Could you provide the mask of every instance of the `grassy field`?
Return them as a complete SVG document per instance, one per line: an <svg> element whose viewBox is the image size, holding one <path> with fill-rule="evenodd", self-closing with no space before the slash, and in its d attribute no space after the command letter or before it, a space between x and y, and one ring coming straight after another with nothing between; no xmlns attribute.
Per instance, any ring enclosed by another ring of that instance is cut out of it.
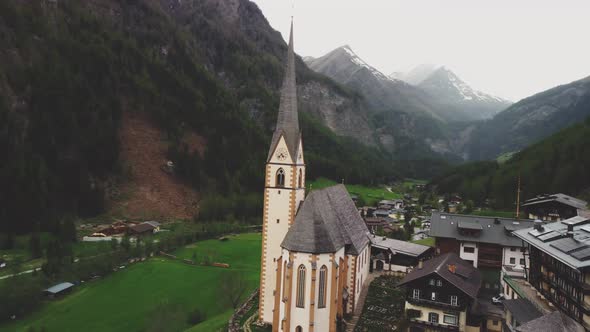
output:
<svg viewBox="0 0 590 332"><path fill-rule="evenodd" d="M419 244L427 246L434 247L435 245L435 238L431 237L430 237L419 240L411 241L413 243Z"/></svg>
<svg viewBox="0 0 590 332"><path fill-rule="evenodd" d="M130 266L103 279L87 283L79 287L71 294L59 300L51 301L44 305L41 310L24 320L0 327L0 332L25 331L31 326L37 329L43 326L48 332L59 331L150 331L161 322L177 322L168 326L170 331L182 331L188 329L192 332L215 331L223 327L234 311L218 290L221 281L228 275L235 276L242 274L248 286L244 299L258 286L260 269L260 234L244 234L230 237L228 241L210 240L196 243L180 250L176 254L181 258L190 258L194 255L209 255L214 261L231 264L229 269L201 266L191 266L181 262L158 257ZM204 312L207 318L204 322L192 327L187 322L188 313L196 309Z"/></svg>
<svg viewBox="0 0 590 332"><path fill-rule="evenodd" d="M395 199L403 197L398 193L389 191L384 187L371 187L359 185L354 185L346 184L346 187L350 194L354 194L360 196L364 200L367 205L374 205L381 200L386 199ZM325 188L333 185L337 184L337 182L324 178L319 178L311 182L312 190Z"/></svg>

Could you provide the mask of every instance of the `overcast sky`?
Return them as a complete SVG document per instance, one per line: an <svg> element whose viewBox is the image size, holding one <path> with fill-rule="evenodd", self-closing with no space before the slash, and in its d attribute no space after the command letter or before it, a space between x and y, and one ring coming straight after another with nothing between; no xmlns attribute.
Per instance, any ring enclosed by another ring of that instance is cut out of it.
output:
<svg viewBox="0 0 590 332"><path fill-rule="evenodd" d="M472 87L515 101L555 86L573 81L590 75L590 0L355 0L253 0L260 7L272 26L287 37L291 15L295 16L295 51L302 56L320 56L340 46L348 44L364 60L386 74L423 63L447 65Z"/></svg>

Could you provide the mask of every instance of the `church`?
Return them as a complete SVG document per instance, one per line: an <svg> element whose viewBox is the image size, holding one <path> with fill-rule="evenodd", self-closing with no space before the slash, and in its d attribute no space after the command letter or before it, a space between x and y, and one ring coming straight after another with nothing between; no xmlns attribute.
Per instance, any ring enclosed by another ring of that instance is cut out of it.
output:
<svg viewBox="0 0 590 332"><path fill-rule="evenodd" d="M345 315L353 312L369 272L370 258L369 231L344 186L340 185L313 191L305 196L305 161L298 119L295 56L293 42L293 25L291 24L286 70L280 96L280 104L276 128L273 135L266 164L265 178L259 313L259 320L264 323L271 324L273 332L336 331L338 322Z"/></svg>

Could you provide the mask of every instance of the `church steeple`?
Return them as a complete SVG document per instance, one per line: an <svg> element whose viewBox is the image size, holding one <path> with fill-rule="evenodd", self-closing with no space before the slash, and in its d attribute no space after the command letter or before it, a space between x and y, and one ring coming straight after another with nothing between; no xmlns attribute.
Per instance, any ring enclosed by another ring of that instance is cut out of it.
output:
<svg viewBox="0 0 590 332"><path fill-rule="evenodd" d="M262 241L259 316L259 320L273 325L273 332L279 331L280 321L285 317L281 311L282 295L281 288L283 263L286 264L291 259L283 254L281 243L295 219L298 208L305 198L305 173L306 169L301 136L298 120L295 58L293 38L293 23L292 21L283 83L280 93L280 102L276 127L272 140L265 168L265 185L264 192ZM284 331L293 332L292 328Z"/></svg>
<svg viewBox="0 0 590 332"><path fill-rule="evenodd" d="M297 91L294 47L293 34L293 21L291 21L291 25L286 65L284 78L281 90L280 103L276 127L272 139L268 158L269 161L279 141L281 136L283 136L292 159L295 161L296 156L300 139L300 134L298 118L297 101Z"/></svg>

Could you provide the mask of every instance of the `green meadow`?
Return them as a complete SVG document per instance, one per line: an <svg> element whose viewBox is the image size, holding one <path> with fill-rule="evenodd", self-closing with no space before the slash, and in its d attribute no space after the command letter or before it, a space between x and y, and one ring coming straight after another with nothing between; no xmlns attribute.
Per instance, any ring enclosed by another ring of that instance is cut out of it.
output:
<svg viewBox="0 0 590 332"><path fill-rule="evenodd" d="M345 184L346 187L349 193L354 194L362 198L366 205L374 205L381 200L388 199L397 199L403 197L400 193L388 191L386 187L382 186L369 186L357 185ZM311 189L313 190L320 189L331 186L337 184L337 182L324 178L319 178L311 182Z"/></svg>
<svg viewBox="0 0 590 332"><path fill-rule="evenodd" d="M261 239L260 234L243 234L229 237L227 241L209 240L189 245L175 252L180 260L174 260L162 257L156 257L144 262L131 265L102 279L88 282L79 286L70 294L58 300L48 300L40 310L23 320L0 326L0 332L41 330L49 332L58 331L82 331L86 332L119 331L156 331L158 326L166 325L166 331L181 331L188 330L192 332L217 331L226 324L233 311L231 305L220 288L223 281L229 278L244 278L247 288L243 295L244 300L259 284ZM231 264L229 268L190 265L182 262L182 258L201 260L205 255L212 261ZM188 315L197 309L205 315L205 321L193 326L188 321Z"/></svg>

